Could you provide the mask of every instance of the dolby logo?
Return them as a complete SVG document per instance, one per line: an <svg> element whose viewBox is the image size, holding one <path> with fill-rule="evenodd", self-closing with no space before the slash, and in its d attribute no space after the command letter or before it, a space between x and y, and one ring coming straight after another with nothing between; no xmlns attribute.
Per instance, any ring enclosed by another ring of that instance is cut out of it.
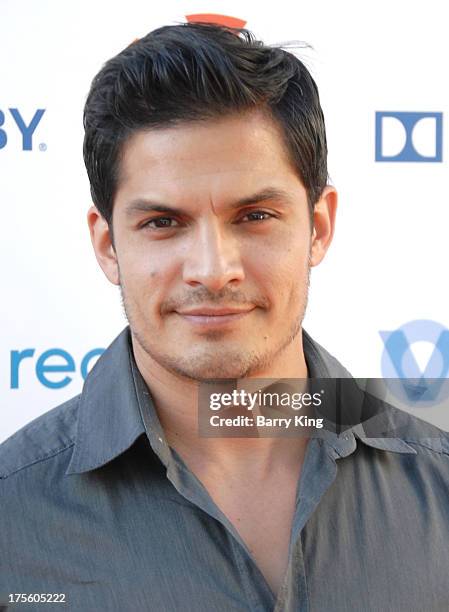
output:
<svg viewBox="0 0 449 612"><path fill-rule="evenodd" d="M400 112L380 111L375 113L375 162L442 162L442 134L443 112Z"/></svg>

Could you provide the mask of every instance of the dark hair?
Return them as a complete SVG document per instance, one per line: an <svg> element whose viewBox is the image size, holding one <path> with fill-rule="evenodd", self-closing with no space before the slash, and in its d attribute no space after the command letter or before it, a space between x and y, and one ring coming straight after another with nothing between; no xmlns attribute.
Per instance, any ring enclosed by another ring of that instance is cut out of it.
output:
<svg viewBox="0 0 449 612"><path fill-rule="evenodd" d="M84 109L84 123L85 133L83 150L93 201L111 229L113 202L119 179L120 154L125 140L136 131L174 125L182 122L208 119L254 109L267 110L281 128L290 156L307 192L310 215L327 182L327 148L324 119L315 82L302 62L292 54L279 47L266 46L246 29L235 29L213 24L187 23L158 28L130 45L106 63L93 80Z"/></svg>

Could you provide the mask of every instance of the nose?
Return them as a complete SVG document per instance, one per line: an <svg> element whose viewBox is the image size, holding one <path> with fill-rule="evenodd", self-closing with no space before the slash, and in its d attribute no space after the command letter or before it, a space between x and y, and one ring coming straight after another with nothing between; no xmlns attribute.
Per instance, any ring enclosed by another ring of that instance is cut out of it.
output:
<svg viewBox="0 0 449 612"><path fill-rule="evenodd" d="M202 285L212 292L218 292L229 283L244 280L244 274L240 250L236 238L221 228L217 217L205 220L198 228L198 232L194 236L185 260L183 268L183 281L192 286Z"/></svg>

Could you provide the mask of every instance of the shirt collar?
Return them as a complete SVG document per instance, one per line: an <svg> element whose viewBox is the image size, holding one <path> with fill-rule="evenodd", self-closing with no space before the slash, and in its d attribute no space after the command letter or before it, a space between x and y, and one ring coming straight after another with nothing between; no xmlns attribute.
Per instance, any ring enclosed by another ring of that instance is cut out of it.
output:
<svg viewBox="0 0 449 612"><path fill-rule="evenodd" d="M126 327L100 357L86 379L79 402L76 438L74 449L66 474L85 472L103 465L125 451L145 431L139 409L139 404L132 371L132 351L130 343L129 327Z"/></svg>
<svg viewBox="0 0 449 612"><path fill-rule="evenodd" d="M126 450L146 431L152 448L167 467L171 459L171 454L147 386L137 367L133 354L129 326L127 326L100 357L86 379L79 402L76 438L74 449L66 474L83 473L104 465ZM348 456L356 449L356 438L369 446L382 450L404 453L417 453L405 441L398 438L366 438L362 426L359 425L341 435L325 432L324 439L334 450L338 457ZM303 329L303 346L309 377L314 378L344 378L351 377L350 373L325 349L310 337Z"/></svg>
<svg viewBox="0 0 449 612"><path fill-rule="evenodd" d="M333 448L336 458L345 457L355 451L357 445L356 440L360 440L366 445L377 449L399 453L417 454L417 451L403 440L395 437L375 438L367 438L363 426L361 423L340 435L327 430L319 435ZM348 370L333 356L304 330L303 331L303 349L310 378L353 378Z"/></svg>

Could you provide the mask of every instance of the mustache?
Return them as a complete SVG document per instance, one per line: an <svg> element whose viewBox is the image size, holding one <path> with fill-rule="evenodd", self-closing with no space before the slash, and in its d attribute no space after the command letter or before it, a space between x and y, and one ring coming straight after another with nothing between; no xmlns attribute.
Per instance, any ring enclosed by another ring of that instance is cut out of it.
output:
<svg viewBox="0 0 449 612"><path fill-rule="evenodd" d="M270 300L264 296L250 296L246 295L241 291L225 287L218 292L210 292L203 285L188 295L171 297L163 301L160 308L160 314L163 315L174 311L196 306L211 305L230 308L240 305L252 305L267 310L271 304ZM125 288L119 266L119 286L124 317L128 319L125 306ZM311 263L311 256L309 252L307 267L307 287L310 288Z"/></svg>
<svg viewBox="0 0 449 612"><path fill-rule="evenodd" d="M255 297L246 295L239 291L231 291L228 289L216 293L212 293L204 289L204 287L186 296L174 297L165 300L161 305L160 312L163 314L174 311L205 304L210 305L228 307L247 305L254 305L264 309L268 308L270 302L268 298L259 296Z"/></svg>

